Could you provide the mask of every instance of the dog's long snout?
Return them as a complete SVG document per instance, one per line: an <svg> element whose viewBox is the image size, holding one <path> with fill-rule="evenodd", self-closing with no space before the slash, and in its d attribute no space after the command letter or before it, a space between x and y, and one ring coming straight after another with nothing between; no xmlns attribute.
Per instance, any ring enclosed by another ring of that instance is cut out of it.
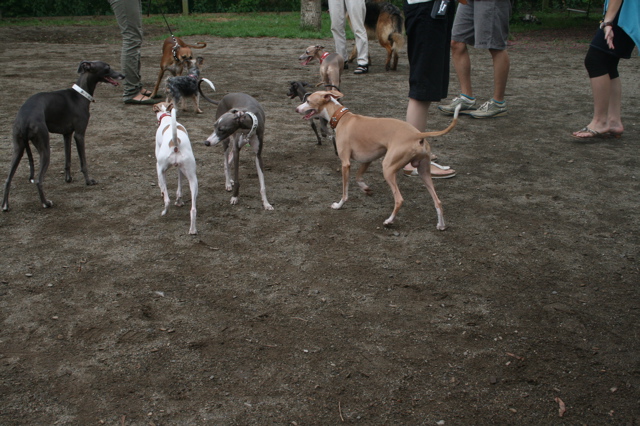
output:
<svg viewBox="0 0 640 426"><path fill-rule="evenodd" d="M204 145L207 146L211 146L215 145L221 141L216 132L214 132L204 141Z"/></svg>

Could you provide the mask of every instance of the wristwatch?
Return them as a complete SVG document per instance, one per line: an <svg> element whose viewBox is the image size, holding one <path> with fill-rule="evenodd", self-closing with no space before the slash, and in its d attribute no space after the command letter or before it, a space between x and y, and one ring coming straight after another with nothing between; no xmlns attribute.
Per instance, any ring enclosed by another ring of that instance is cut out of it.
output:
<svg viewBox="0 0 640 426"><path fill-rule="evenodd" d="M613 24L612 22L608 21L602 21L600 24L600 29L603 29L608 26L612 26Z"/></svg>

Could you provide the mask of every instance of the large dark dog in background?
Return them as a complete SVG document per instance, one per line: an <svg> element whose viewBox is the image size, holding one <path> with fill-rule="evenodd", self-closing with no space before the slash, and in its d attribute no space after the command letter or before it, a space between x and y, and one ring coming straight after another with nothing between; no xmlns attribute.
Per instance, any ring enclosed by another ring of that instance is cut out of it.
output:
<svg viewBox="0 0 640 426"><path fill-rule="evenodd" d="M390 3L371 0L366 2L365 28L366 27L369 39L377 39L381 46L387 50L387 57L385 63L385 70L397 70L398 55L398 51L404 44L403 30L404 24L402 13L399 8ZM348 59L351 63L357 54L355 45ZM369 57L369 65L371 61Z"/></svg>

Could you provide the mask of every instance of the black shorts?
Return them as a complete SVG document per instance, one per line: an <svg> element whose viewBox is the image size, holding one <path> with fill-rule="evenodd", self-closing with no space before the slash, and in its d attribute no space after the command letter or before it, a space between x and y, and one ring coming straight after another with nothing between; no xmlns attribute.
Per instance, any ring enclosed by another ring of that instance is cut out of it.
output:
<svg viewBox="0 0 640 426"><path fill-rule="evenodd" d="M619 12L613 22L612 28L614 35L613 41L614 49L609 48L604 37L604 30L599 29L592 40L590 46L619 58L629 59L635 46L633 39L621 28L618 25Z"/></svg>
<svg viewBox="0 0 640 426"><path fill-rule="evenodd" d="M404 3L405 24L407 36L407 51L410 68L409 85L409 97L416 100L437 102L448 97L448 90L450 70L450 53L451 33L455 12L454 2L449 2L449 9L445 18L431 19L431 13L434 1L422 3L412 4Z"/></svg>

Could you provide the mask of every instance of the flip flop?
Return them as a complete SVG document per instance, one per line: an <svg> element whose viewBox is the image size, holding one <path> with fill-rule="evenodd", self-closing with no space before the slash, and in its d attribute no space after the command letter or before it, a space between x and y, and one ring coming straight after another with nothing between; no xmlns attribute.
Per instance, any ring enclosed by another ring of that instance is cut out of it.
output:
<svg viewBox="0 0 640 426"><path fill-rule="evenodd" d="M143 98L138 100L132 99L128 99L124 100L125 105L126 104L143 105L152 105L156 103L157 103L154 99L147 97L143 97Z"/></svg>
<svg viewBox="0 0 640 426"><path fill-rule="evenodd" d="M617 132L609 131L608 134L610 137L615 138L617 139L622 137L623 133L624 132Z"/></svg>
<svg viewBox="0 0 640 426"><path fill-rule="evenodd" d="M146 89L141 89L140 94L142 94L144 96L150 97L152 93L152 92Z"/></svg>
<svg viewBox="0 0 640 426"><path fill-rule="evenodd" d="M609 137L609 132L603 133L601 133L592 129L588 127L584 127L584 128L572 133L572 137L579 139L601 138L605 139ZM578 136L574 134L576 133L587 133L590 135L586 136Z"/></svg>
<svg viewBox="0 0 640 426"><path fill-rule="evenodd" d="M431 175L432 179L442 179L454 177L456 175L456 171L452 169L448 166L442 166L431 161ZM418 169L409 170L403 169L403 172L405 176L415 177L419 176Z"/></svg>

